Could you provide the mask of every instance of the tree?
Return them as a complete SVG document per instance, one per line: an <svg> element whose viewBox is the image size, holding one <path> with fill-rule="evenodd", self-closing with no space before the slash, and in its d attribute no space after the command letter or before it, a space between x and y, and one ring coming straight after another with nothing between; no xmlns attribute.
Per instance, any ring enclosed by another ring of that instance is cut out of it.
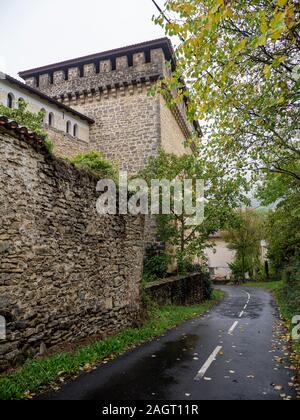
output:
<svg viewBox="0 0 300 420"><path fill-rule="evenodd" d="M189 118L201 120L205 136L200 140L201 144L200 150L210 161L216 161L229 173L238 169L252 170L254 178L259 170L284 174L300 183L299 161L300 155L299 123L300 83L300 5L298 0L239 0L235 1L219 0L166 0L165 11L154 20L163 27L168 35L179 37L181 44L176 48L177 68L174 74L162 81L158 89L166 95L177 90L177 95L170 100L170 106L188 96ZM185 90L184 78L189 89Z"/></svg>
<svg viewBox="0 0 300 420"><path fill-rule="evenodd" d="M238 211L237 211L233 220L226 231L224 231L222 235L224 239L228 244L229 249L236 251L235 266L240 273L244 282L246 279L246 272L254 270L258 267L259 263L261 241L264 237L263 218L259 213L252 209L243 209Z"/></svg>
<svg viewBox="0 0 300 420"><path fill-rule="evenodd" d="M194 260L196 256L203 257L203 252L206 247L209 246L211 234L222 228L232 217L233 213L233 209L238 208L245 199L243 192L247 185L242 177L238 177L234 180L225 178L222 171L217 171L214 166L205 166L204 162L192 155L188 155L178 156L161 151L158 157L150 159L148 166L140 175L150 184L152 180L184 181L188 179L193 180L193 197L195 200L195 180L204 180L204 195L206 200L203 223L197 224L193 226L188 225L187 221L191 216L184 205L182 214L174 213L174 205L176 201L176 193L175 188L171 188L171 210L170 214L163 214L161 210L156 218L160 240L164 243L173 246L177 251L177 263L184 264ZM163 199L160 193L160 201Z"/></svg>
<svg viewBox="0 0 300 420"><path fill-rule="evenodd" d="M300 266L299 262L300 258L300 187L296 181L292 178L287 177L280 174L268 174L264 179L258 190L258 198L266 205L274 204L274 209L269 212L266 227L266 238L269 244L268 256L276 273L279 274L294 262L298 262L300 272Z"/></svg>

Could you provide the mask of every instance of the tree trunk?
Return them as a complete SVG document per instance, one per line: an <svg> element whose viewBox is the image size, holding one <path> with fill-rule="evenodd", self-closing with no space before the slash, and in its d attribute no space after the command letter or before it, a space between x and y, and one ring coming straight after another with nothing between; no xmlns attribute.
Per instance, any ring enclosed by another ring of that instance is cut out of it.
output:
<svg viewBox="0 0 300 420"><path fill-rule="evenodd" d="M245 270L245 256L243 252L242 254L242 271L243 283L247 282L246 281Z"/></svg>

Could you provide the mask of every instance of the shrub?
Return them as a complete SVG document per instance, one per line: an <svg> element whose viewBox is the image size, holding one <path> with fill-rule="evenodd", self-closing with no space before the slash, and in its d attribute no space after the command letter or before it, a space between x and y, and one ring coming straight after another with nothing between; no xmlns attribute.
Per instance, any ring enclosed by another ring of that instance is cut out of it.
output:
<svg viewBox="0 0 300 420"><path fill-rule="evenodd" d="M286 318L290 319L294 316L300 314L300 261L292 261L286 268L283 273L284 280L284 284L278 293L280 298L282 299L285 305L285 314Z"/></svg>
<svg viewBox="0 0 300 420"><path fill-rule="evenodd" d="M166 277L168 273L167 272L168 267L171 261L171 257L167 253L163 251L157 251L153 248L148 249L144 263L144 278L147 281L154 281L157 279L161 279Z"/></svg>
<svg viewBox="0 0 300 420"><path fill-rule="evenodd" d="M117 170L113 163L104 159L101 153L94 151L92 151L87 153L79 155L71 159L69 161L79 168L85 169L92 172L99 178L107 178L117 180L118 171Z"/></svg>
<svg viewBox="0 0 300 420"><path fill-rule="evenodd" d="M1 104L0 105L0 114L16 122L21 126L26 127L29 131L33 132L43 139L45 140L45 144L50 153L52 151L54 146L50 139L49 141L48 135L43 129L43 121L45 116L45 112L41 111L37 113L33 113L27 110L28 104L23 100L18 101L18 108L9 108Z"/></svg>
<svg viewBox="0 0 300 420"><path fill-rule="evenodd" d="M177 259L176 257L178 274L182 274L182 275L191 273L200 272L202 271L202 267L198 264L193 263L193 258L188 256L183 256L182 254L178 254Z"/></svg>
<svg viewBox="0 0 300 420"><path fill-rule="evenodd" d="M212 298L213 290L213 286L211 278L209 272L203 272L202 274L203 278L204 290L204 298L205 300L209 300Z"/></svg>

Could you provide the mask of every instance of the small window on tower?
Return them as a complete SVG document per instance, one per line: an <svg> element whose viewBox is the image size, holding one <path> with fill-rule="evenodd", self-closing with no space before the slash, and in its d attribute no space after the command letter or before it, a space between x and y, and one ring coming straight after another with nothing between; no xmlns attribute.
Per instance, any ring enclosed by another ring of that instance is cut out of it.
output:
<svg viewBox="0 0 300 420"><path fill-rule="evenodd" d="M14 109L14 95L11 93L9 93L7 97L7 107L12 109L13 107Z"/></svg>
<svg viewBox="0 0 300 420"><path fill-rule="evenodd" d="M73 135L74 137L78 137L78 125L76 124L74 124L73 131Z"/></svg>
<svg viewBox="0 0 300 420"><path fill-rule="evenodd" d="M69 135L71 132L71 122L69 121L67 121L66 126L66 131Z"/></svg>
<svg viewBox="0 0 300 420"><path fill-rule="evenodd" d="M48 119L48 123L50 127L53 127L54 125L54 115L51 111L51 113L49 113Z"/></svg>

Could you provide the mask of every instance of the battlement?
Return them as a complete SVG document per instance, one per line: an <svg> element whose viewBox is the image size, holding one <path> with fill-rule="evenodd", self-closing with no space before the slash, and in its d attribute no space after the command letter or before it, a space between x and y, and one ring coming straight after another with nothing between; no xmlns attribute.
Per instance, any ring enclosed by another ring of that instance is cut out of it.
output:
<svg viewBox="0 0 300 420"><path fill-rule="evenodd" d="M154 81L167 75L169 70L166 62L171 62L171 67L175 68L174 54L172 46L170 42L166 37L162 39L148 42L71 60L22 72L20 72L20 76L25 80L28 85L36 87L41 91L59 99L61 95L67 96L71 98L75 96L78 97L83 93L95 92L109 90L113 88L126 88L126 87Z"/></svg>
<svg viewBox="0 0 300 420"><path fill-rule="evenodd" d="M94 124L90 126L89 141L89 149L94 150L99 150L105 158L111 160L120 168L134 174L145 168L150 157L155 156L160 148L173 153L184 154L186 150L183 143L193 132L195 127L188 121L185 101L169 109L163 95L147 96L148 89L158 80L170 75L176 66L172 45L168 38L161 39L147 42L66 61L22 72L19 75L30 85L64 105L92 118Z"/></svg>

